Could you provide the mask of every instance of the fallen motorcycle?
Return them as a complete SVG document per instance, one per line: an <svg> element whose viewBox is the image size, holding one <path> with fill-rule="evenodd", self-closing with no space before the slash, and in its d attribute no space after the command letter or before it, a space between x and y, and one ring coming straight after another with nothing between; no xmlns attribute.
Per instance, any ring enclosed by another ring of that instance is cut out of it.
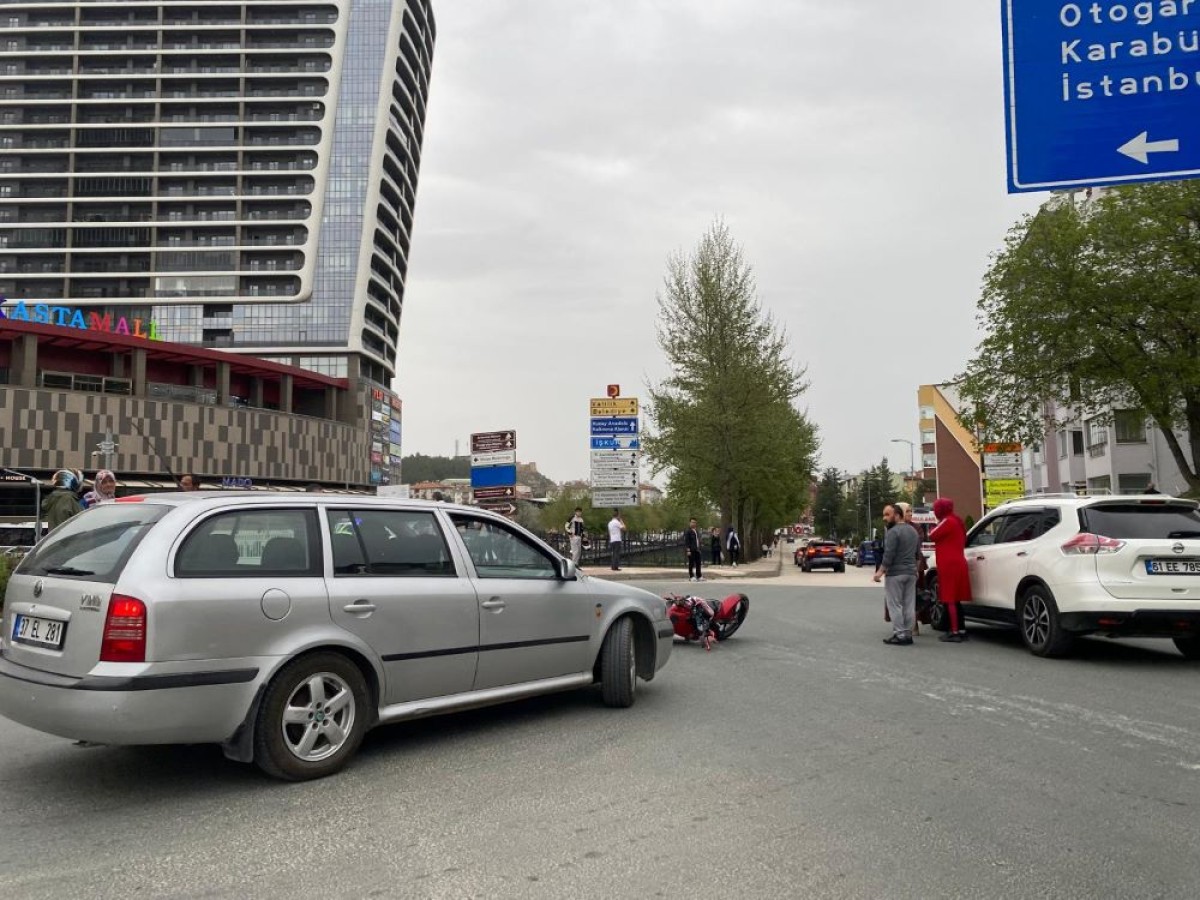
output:
<svg viewBox="0 0 1200 900"><path fill-rule="evenodd" d="M667 594L663 598L667 603L669 616L676 636L688 641L697 641L707 650L711 650L713 640L723 641L733 636L746 619L749 607L749 598L744 594L732 594L718 602L691 595Z"/></svg>

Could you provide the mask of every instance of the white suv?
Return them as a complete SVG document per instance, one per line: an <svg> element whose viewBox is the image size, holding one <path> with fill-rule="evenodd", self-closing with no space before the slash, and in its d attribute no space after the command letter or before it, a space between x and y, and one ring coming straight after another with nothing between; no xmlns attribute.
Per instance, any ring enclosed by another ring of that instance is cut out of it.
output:
<svg viewBox="0 0 1200 900"><path fill-rule="evenodd" d="M1006 503L980 521L968 534L966 552L973 599L961 607L967 619L1018 626L1028 648L1038 656L1062 656L1069 652L1076 636L1088 634L1171 638L1188 659L1200 659L1200 514L1197 502L1158 495L1108 496L1040 495ZM929 575L936 582L935 568Z"/></svg>

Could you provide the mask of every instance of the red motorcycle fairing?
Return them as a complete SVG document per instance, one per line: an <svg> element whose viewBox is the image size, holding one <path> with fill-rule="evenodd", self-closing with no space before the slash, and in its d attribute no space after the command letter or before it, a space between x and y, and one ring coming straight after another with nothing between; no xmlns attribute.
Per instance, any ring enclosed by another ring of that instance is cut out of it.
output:
<svg viewBox="0 0 1200 900"><path fill-rule="evenodd" d="M733 616L738 605L741 601L743 595L739 594L732 594L721 600L717 607L716 618L720 622L728 619Z"/></svg>

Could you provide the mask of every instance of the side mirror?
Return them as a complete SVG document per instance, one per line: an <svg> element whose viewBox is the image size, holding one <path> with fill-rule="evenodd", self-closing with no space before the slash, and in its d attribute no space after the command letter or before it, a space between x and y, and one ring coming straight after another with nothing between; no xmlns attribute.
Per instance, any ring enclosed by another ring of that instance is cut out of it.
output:
<svg viewBox="0 0 1200 900"><path fill-rule="evenodd" d="M566 558L562 558L557 561L558 575L559 579L563 581L570 581L577 580L578 570L574 561Z"/></svg>

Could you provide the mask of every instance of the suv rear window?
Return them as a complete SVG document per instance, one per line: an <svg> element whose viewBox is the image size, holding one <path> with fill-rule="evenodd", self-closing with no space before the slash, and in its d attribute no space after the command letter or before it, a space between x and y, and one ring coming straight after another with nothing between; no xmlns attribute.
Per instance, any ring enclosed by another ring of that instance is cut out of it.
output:
<svg viewBox="0 0 1200 900"><path fill-rule="evenodd" d="M38 544L24 559L17 569L17 574L51 576L110 583L115 583L133 551L153 525L167 513L169 506L140 503L116 503L98 505L71 518L51 537Z"/></svg>
<svg viewBox="0 0 1200 900"><path fill-rule="evenodd" d="M1196 508L1179 504L1125 504L1121 505L1099 505L1084 508L1081 512L1082 524L1086 531L1103 536L1120 539L1142 539L1157 540L1188 538L1200 538L1200 513Z"/></svg>

